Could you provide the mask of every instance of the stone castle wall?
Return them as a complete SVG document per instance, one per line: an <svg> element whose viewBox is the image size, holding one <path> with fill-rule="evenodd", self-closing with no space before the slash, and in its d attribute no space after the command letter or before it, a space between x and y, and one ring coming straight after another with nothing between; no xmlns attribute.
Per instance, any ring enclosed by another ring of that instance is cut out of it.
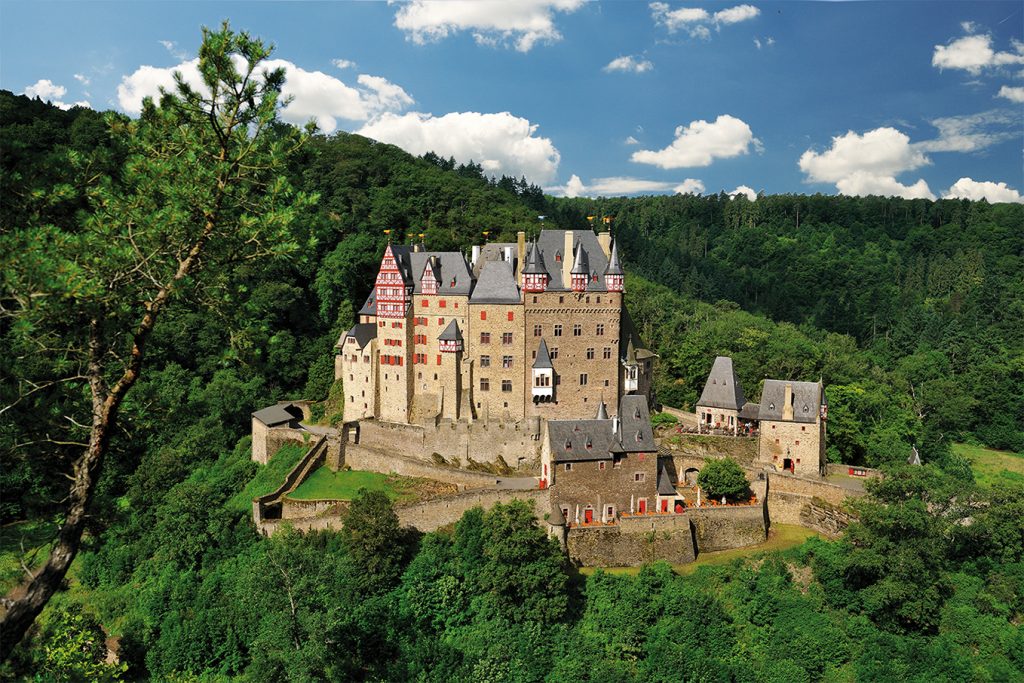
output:
<svg viewBox="0 0 1024 683"><path fill-rule="evenodd" d="M818 499L813 499L801 509L800 524L804 526L815 530L831 538L839 537L856 518L842 509Z"/></svg>
<svg viewBox="0 0 1024 683"><path fill-rule="evenodd" d="M618 527L573 528L567 531L566 544L570 557L583 567L611 567L636 566L658 560L664 560L674 564L692 563L696 555L691 531L688 524L684 527L637 533L625 533Z"/></svg>
<svg viewBox="0 0 1024 683"><path fill-rule="evenodd" d="M537 519L542 520L550 508L548 492L536 489L523 491L519 490L493 489L466 491L462 493L407 506L396 508L401 526L411 526L423 532L429 532L458 521L465 512L475 507L488 509L497 503L508 503L514 500L532 501Z"/></svg>
<svg viewBox="0 0 1024 683"><path fill-rule="evenodd" d="M360 444L371 448L433 463L433 454L438 453L448 463L465 467L472 461L478 463L498 463L500 458L511 468L533 476L538 472L541 442L539 433L530 422L476 422L470 423L442 421L436 428L375 421L362 421L360 425Z"/></svg>
<svg viewBox="0 0 1024 683"><path fill-rule="evenodd" d="M818 475L824 458L824 428L822 423L804 423L773 421L762 421L760 425L760 437L759 458L762 462L774 464L777 468L783 468L785 459L789 458L793 461L794 473L806 475Z"/></svg>
<svg viewBox="0 0 1024 683"><path fill-rule="evenodd" d="M350 444L345 445L344 464L353 469L377 472L387 474L392 472L403 476L427 478L451 483L466 489L494 487L498 478L494 474L464 470L451 467L438 466L419 459L407 457L369 447L362 443L358 444Z"/></svg>

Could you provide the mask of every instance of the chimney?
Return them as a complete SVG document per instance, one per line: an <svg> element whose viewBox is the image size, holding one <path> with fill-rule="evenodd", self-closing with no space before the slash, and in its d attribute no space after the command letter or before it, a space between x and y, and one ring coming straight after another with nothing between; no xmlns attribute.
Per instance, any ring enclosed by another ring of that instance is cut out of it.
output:
<svg viewBox="0 0 1024 683"><path fill-rule="evenodd" d="M793 420L794 415L793 404L793 391L791 382L786 382L785 387L784 402L782 414L782 419L790 421Z"/></svg>
<svg viewBox="0 0 1024 683"><path fill-rule="evenodd" d="M473 245L471 254L471 265L475 266L480 256L481 249L480 245Z"/></svg>
<svg viewBox="0 0 1024 683"><path fill-rule="evenodd" d="M414 244L413 251L416 253L422 252L423 248L422 244L418 242L417 242L415 243Z"/></svg>
<svg viewBox="0 0 1024 683"><path fill-rule="evenodd" d="M514 275L518 282L520 273L525 264L526 239L524 231L518 231L517 236L517 261L514 265Z"/></svg>
<svg viewBox="0 0 1024 683"><path fill-rule="evenodd" d="M611 236L610 231L606 230L598 234L598 241L607 259L610 258L611 252Z"/></svg>
<svg viewBox="0 0 1024 683"><path fill-rule="evenodd" d="M564 243L562 251L562 288L569 289L571 285L571 271L573 263L574 253L574 248L573 231L567 229L564 233Z"/></svg>

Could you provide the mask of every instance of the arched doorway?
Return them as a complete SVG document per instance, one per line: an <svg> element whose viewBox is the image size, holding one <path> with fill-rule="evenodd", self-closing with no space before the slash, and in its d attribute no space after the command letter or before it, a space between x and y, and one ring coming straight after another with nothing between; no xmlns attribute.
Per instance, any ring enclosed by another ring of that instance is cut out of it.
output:
<svg viewBox="0 0 1024 683"><path fill-rule="evenodd" d="M684 472L684 481L687 486L693 487L697 485L697 481L699 473L699 470L696 468L687 468Z"/></svg>

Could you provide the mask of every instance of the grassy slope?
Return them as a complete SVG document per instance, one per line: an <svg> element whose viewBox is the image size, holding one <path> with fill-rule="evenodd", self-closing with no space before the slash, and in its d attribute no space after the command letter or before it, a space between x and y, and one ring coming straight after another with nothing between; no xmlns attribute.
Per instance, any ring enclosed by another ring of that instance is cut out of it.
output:
<svg viewBox="0 0 1024 683"><path fill-rule="evenodd" d="M289 497L302 500L332 499L337 500L351 500L361 488L383 491L392 500L398 499L398 491L387 475L372 472L345 470L336 473L325 467L321 467L310 475Z"/></svg>
<svg viewBox="0 0 1024 683"><path fill-rule="evenodd" d="M690 575L703 566L724 565L738 559L751 558L770 552L787 550L800 545L809 538L819 536L817 532L795 525L772 524L767 541L761 544L742 548L713 552L701 553L694 563L673 565L673 570L680 575ZM619 567L603 569L609 573L634 575L639 573L640 567ZM585 575L591 575L597 568L581 568L580 572Z"/></svg>
<svg viewBox="0 0 1024 683"><path fill-rule="evenodd" d="M996 482L1013 483L1024 486L1024 454L1007 451L1002 451L961 443L957 443L952 445L955 453L964 457L970 461L978 484L982 486L990 486Z"/></svg>
<svg viewBox="0 0 1024 683"><path fill-rule="evenodd" d="M286 476L306 452L306 447L296 444L289 444L282 447L269 461L267 465L260 467L255 476L246 486L243 490L231 498L227 505L229 509L241 512L250 512L253 498L271 493L279 487L284 480Z"/></svg>

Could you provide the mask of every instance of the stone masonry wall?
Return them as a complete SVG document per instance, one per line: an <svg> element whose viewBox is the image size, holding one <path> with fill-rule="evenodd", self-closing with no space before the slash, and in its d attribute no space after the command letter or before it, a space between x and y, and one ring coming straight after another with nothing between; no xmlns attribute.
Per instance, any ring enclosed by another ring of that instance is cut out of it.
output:
<svg viewBox="0 0 1024 683"><path fill-rule="evenodd" d="M529 422L506 423L485 422L463 423L443 422L435 428L364 420L360 425L360 444L376 449L391 452L433 463L432 454L437 452L449 463L467 466L470 460L481 463L495 463L500 459L513 468L525 474L535 475L539 468L540 438L529 426Z"/></svg>
<svg viewBox="0 0 1024 683"><path fill-rule="evenodd" d="M532 364L525 351L524 308L522 304L513 305L491 304L470 304L469 336L466 340L467 355L474 364L476 378L471 393L477 417L483 420L520 420L524 418L528 384L533 374L528 370ZM503 380L511 387L511 391L503 391ZM505 368L504 357L510 358L510 366ZM511 335L509 344L504 343L505 334Z"/></svg>
<svg viewBox="0 0 1024 683"><path fill-rule="evenodd" d="M658 560L665 560L674 564L691 563L695 558L692 533L687 523L685 527L642 533L625 533L618 527L573 528L568 531L566 542L570 558L582 566L594 567L636 566Z"/></svg>
<svg viewBox="0 0 1024 683"><path fill-rule="evenodd" d="M314 443L315 437L310 433L300 429L293 429L286 427L276 427L274 428L269 428L266 433L266 448L265 446L266 460L265 462L270 460L284 445L291 444L297 444L303 446L309 446Z"/></svg>
<svg viewBox="0 0 1024 683"><path fill-rule="evenodd" d="M782 468L787 457L794 461L794 474L818 476L824 453L824 438L822 423L804 423L773 421L763 421L760 425L760 435L759 458L762 462L774 464L777 468Z"/></svg>
<svg viewBox="0 0 1024 683"><path fill-rule="evenodd" d="M846 528L856 518L842 510L819 499L813 499L809 504L805 505L801 512L800 519L803 526L816 530L832 538L838 537Z"/></svg>
<svg viewBox="0 0 1024 683"><path fill-rule="evenodd" d="M322 515L341 515L348 507L348 501L328 500L300 500L285 496L282 500L282 506L281 519L293 519L311 517Z"/></svg>
<svg viewBox="0 0 1024 683"><path fill-rule="evenodd" d="M467 491L459 494L395 509L402 526L411 526L423 532L428 532L458 521L466 511L475 507L489 508L498 503L506 503L516 500L533 501L536 517L541 521L550 509L548 491L534 490L523 491L499 489Z"/></svg>
<svg viewBox="0 0 1024 683"><path fill-rule="evenodd" d="M463 470L429 464L424 461L370 448L362 444L349 444L345 446L344 464L356 470L372 471L387 474L392 472L404 476L434 479L455 484L461 488L483 488L494 487L497 477L493 474Z"/></svg>

